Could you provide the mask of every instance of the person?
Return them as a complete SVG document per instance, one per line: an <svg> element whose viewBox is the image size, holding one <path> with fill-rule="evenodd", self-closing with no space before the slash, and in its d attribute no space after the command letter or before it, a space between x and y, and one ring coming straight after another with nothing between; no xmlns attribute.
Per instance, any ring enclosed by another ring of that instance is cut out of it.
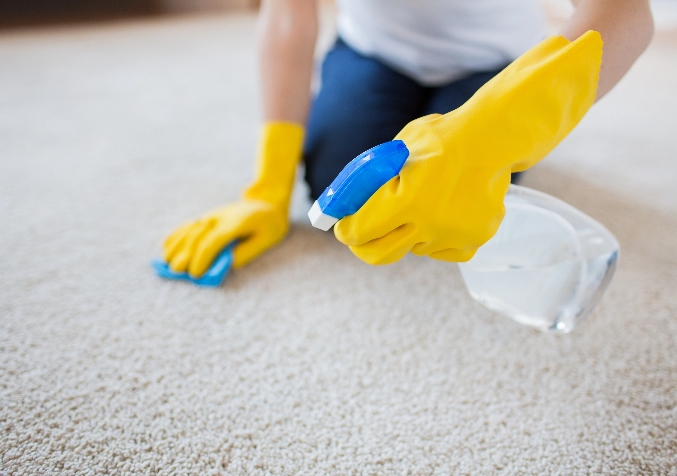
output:
<svg viewBox="0 0 677 476"><path fill-rule="evenodd" d="M238 200L177 228L164 242L165 258L173 270L202 276L220 250L235 239L234 267L241 267L281 241L289 230L288 208L298 161L303 160L311 198L316 199L346 164L361 152L395 137L404 141L411 155L399 175L376 192L359 212L336 223L335 236L367 264L391 264L409 252L447 261L465 261L494 234L504 214L503 201L512 173L523 171L541 159L576 125L591 105L612 89L646 48L654 32L648 0L574 0L575 11L557 36L546 38L538 7L530 0L338 0L338 38L322 63L320 90L311 104L311 80L318 27L317 0L263 0L259 16L259 51L263 119L255 179Z"/></svg>

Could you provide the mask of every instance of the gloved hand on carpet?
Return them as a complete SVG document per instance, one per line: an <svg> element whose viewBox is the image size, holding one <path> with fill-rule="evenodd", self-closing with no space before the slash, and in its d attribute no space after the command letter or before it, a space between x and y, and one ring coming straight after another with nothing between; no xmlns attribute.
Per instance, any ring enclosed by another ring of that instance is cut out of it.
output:
<svg viewBox="0 0 677 476"><path fill-rule="evenodd" d="M255 182L245 190L242 199L212 211L195 221L180 226L164 241L164 256L173 272L187 272L195 278L204 274L220 251L235 239L239 240L233 251L233 266L237 268L246 264L282 240L289 229L288 209L297 165L301 155L304 131L300 124L282 122L271 122L263 126L257 163L257 172Z"/></svg>
<svg viewBox="0 0 677 476"><path fill-rule="evenodd" d="M394 138L404 141L411 154L399 175L380 188L358 212L339 221L334 228L337 239L348 246L357 257L370 264L388 264L401 259L407 252L447 261L468 261L477 249L494 235L505 213L503 201L510 183L510 173L526 170L547 155L579 122L595 100L602 55L602 41L599 32L589 31L573 42L561 37L550 37L521 56L485 85L464 105L446 115L430 115L412 121Z"/></svg>

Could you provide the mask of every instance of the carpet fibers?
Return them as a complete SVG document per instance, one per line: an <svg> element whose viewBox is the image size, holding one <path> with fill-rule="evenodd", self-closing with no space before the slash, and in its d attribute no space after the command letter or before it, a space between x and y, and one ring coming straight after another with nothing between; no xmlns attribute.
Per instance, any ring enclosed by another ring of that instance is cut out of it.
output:
<svg viewBox="0 0 677 476"><path fill-rule="evenodd" d="M283 244L234 274L217 290L157 279L149 266L163 236L179 223L235 198L250 178L258 120L253 15L240 15L1 34L0 44L0 474L210 475L677 474L677 127L677 42L655 43L628 76L545 161L527 174L524 184L561 197L603 222L617 235L623 249L619 269L607 295L588 320L569 336L541 334L482 308L468 297L455 265L409 256L392 266L372 268L360 262L330 234L311 229L304 216L308 206L301 183L296 189L293 230Z"/></svg>

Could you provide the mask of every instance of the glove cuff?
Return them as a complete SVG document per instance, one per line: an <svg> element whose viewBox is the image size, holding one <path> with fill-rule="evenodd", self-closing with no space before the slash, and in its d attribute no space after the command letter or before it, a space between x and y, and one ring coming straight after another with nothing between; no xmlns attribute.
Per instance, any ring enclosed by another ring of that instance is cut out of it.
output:
<svg viewBox="0 0 677 476"><path fill-rule="evenodd" d="M244 198L264 201L287 210L294 183L296 169L301 156L304 136L304 127L298 123L286 122L267 122L262 127L257 158L255 181L244 191Z"/></svg>
<svg viewBox="0 0 677 476"><path fill-rule="evenodd" d="M435 127L443 136L444 143L458 145L458 139L448 134L462 129L464 149L460 155L474 161L478 158L489 161L495 169L507 169L513 172L525 171L542 159L573 130L593 104L596 98L604 44L598 32L590 30L572 42L561 36L549 37L523 54L483 86L461 107L439 118L431 118L430 122L441 123ZM409 143L417 141L404 139L413 157L417 155Z"/></svg>

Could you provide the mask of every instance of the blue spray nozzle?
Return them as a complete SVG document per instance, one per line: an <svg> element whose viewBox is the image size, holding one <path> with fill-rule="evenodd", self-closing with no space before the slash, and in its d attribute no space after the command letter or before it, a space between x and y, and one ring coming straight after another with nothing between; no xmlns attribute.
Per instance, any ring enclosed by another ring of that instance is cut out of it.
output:
<svg viewBox="0 0 677 476"><path fill-rule="evenodd" d="M398 175L409 155L409 151L403 141L395 140L378 145L364 152L352 160L339 174L313 205L308 214L313 226L327 231L339 220L358 211L377 190L394 177Z"/></svg>

